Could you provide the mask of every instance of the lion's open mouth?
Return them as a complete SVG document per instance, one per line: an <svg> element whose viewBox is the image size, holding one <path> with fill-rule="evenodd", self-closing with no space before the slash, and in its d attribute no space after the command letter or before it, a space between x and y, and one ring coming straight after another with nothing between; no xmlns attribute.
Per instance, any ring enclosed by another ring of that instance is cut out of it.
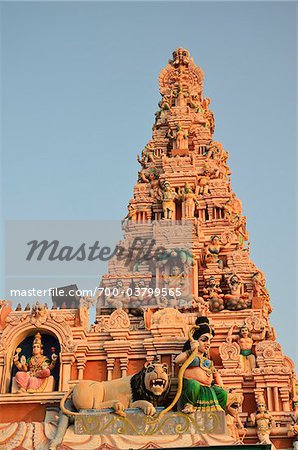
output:
<svg viewBox="0 0 298 450"><path fill-rule="evenodd" d="M150 381L150 387L159 387L164 388L166 384L166 381L163 379L155 379Z"/></svg>

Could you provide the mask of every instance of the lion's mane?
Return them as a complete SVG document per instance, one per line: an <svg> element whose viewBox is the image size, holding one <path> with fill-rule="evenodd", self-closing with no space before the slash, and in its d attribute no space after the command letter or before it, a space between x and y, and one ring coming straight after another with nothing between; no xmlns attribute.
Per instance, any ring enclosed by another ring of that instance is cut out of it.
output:
<svg viewBox="0 0 298 450"><path fill-rule="evenodd" d="M161 406L167 406L166 401L167 403L167 397L169 393L170 389L170 377L169 377L167 389L163 393L163 394L159 396L155 395L150 391L146 389L144 380L146 372L146 368L144 368L132 377L130 384L131 384L132 402L140 400L145 400L151 403L154 407Z"/></svg>

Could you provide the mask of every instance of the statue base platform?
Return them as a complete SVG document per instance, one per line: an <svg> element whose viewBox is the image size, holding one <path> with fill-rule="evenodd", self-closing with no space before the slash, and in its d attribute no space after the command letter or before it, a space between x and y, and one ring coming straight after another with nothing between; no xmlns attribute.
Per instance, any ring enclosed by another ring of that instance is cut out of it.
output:
<svg viewBox="0 0 298 450"><path fill-rule="evenodd" d="M198 434L207 434L222 435L226 433L226 424L224 411L203 412L199 411L192 414L185 414L181 412L168 412L163 415L162 414L164 408L157 408L155 417L147 416L137 408L130 408L125 411L126 416L124 417L114 414L112 409L94 410L80 410L81 415L75 417L75 433L82 435L86 434L97 435L131 435L137 436L180 435L189 434L193 435Z"/></svg>
<svg viewBox="0 0 298 450"><path fill-rule="evenodd" d="M164 448L175 449L212 446L230 446L234 444L233 438L225 434L225 424L223 416L220 412L218 417L208 418L206 413L206 417L194 417L197 413L190 416L180 413L168 413L159 421L153 423L139 410L131 409L127 413L126 419L114 414L100 413L86 414L76 417L75 424L68 428L62 443L57 449L62 450L101 450L160 449ZM53 408L47 411L45 421L28 423L22 422L16 422L8 424L0 424L0 449L11 450L18 448L29 450L45 450L49 448L50 441L55 437L57 428L57 410ZM100 426L102 434L96 434L99 430ZM201 431L209 429L208 433ZM141 429L145 424L145 429Z"/></svg>

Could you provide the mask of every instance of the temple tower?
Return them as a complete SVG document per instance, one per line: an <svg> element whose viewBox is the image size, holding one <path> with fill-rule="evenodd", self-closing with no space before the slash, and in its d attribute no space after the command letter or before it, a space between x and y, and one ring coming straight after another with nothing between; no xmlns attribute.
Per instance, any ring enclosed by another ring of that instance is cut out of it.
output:
<svg viewBox="0 0 298 450"><path fill-rule="evenodd" d="M152 131L152 137L138 157L140 168L133 196L128 205L128 213L123 222L124 238L120 245L128 254L136 236L144 238L140 245L145 252L153 241L155 247L162 246L165 255L149 261L138 254L133 261L115 257L109 264L109 273L102 278L101 287L112 289L119 286L123 296L101 296L98 303L97 323L101 323L103 318L119 308L129 316L131 321L142 321L135 327L149 329L153 337L145 342L147 354L146 359L152 359L155 354L163 355L162 360L172 363L173 357L183 339L183 322L186 326L193 324L197 315L207 315L215 328L216 334L211 353L226 384L245 394L243 420L249 421L249 413L254 410L258 396L263 395L268 407L274 413L277 425L287 424L295 395L294 388L295 378L293 362L283 354L274 329L269 322L269 316L272 310L263 272L258 269L250 257L246 218L242 213L242 204L231 188L230 171L227 163L229 155L221 143L213 140L215 124L214 115L210 108L211 99L203 96L203 72L194 62L187 50L179 48L173 52L173 57L159 75L159 89L161 96ZM179 295L168 293L169 287L179 290ZM251 339L247 349L244 343L247 337ZM139 287L148 289L141 294ZM184 227L184 232L179 232L179 226ZM173 343L174 336L179 338ZM164 287L165 296L161 291Z"/></svg>

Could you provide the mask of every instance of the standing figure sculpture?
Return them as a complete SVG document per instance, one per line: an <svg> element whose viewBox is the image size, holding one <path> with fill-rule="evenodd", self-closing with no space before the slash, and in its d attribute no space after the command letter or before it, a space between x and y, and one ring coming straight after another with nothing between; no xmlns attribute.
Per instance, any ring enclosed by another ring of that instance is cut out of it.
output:
<svg viewBox="0 0 298 450"><path fill-rule="evenodd" d="M43 346L41 340L41 334L37 333L34 338L32 349L32 355L26 362L26 358L23 354L19 361L19 354L22 350L18 347L15 355L13 358L14 363L18 370L15 376L15 380L19 388L18 393L22 393L26 392L28 393L43 392L47 385L51 372L55 367L58 356L54 353L52 355L52 361L47 357L43 355Z"/></svg>
<svg viewBox="0 0 298 450"><path fill-rule="evenodd" d="M271 450L275 449L275 447L272 443L270 439L270 433L273 426L274 422L272 415L268 412L265 401L263 395L259 395L257 402L257 408L256 412L250 415L251 422L257 426L257 435L259 439L259 444L271 444Z"/></svg>
<svg viewBox="0 0 298 450"><path fill-rule="evenodd" d="M231 342L232 340L237 342L240 348L240 363L241 367L244 372L251 373L252 369L256 368L256 358L252 351L253 346L255 341L263 340L266 335L266 328L263 328L260 334L254 334L252 337L245 322L241 327L238 335L232 336L234 325L230 328L228 335L228 339L229 337Z"/></svg>
<svg viewBox="0 0 298 450"><path fill-rule="evenodd" d="M185 203L185 217L188 218L193 218L194 216L195 211L195 207L198 202L196 196L196 195L192 190L188 183L186 183L184 189L183 196Z"/></svg>
<svg viewBox="0 0 298 450"><path fill-rule="evenodd" d="M185 342L182 353L175 358L175 363L180 364L185 363L193 352L196 351L196 355L193 360L184 371L183 380L182 393L178 403L178 407L182 412L190 414L197 410L208 411L224 410L226 406L228 397L228 392L223 387L223 383L219 373L216 370L213 363L208 357L210 346L214 335L214 331L211 327L207 317L199 317L196 321L196 326L192 338Z"/></svg>
<svg viewBox="0 0 298 450"><path fill-rule="evenodd" d="M175 189L172 189L170 184L169 182L165 182L164 184L164 188L162 192L163 210L163 215L164 219L174 219L175 217L175 201L174 201L177 196L177 195L174 190Z"/></svg>
<svg viewBox="0 0 298 450"><path fill-rule="evenodd" d="M176 148L180 150L184 150L188 149L188 136L187 131L184 131L182 126L180 124L176 133Z"/></svg>

